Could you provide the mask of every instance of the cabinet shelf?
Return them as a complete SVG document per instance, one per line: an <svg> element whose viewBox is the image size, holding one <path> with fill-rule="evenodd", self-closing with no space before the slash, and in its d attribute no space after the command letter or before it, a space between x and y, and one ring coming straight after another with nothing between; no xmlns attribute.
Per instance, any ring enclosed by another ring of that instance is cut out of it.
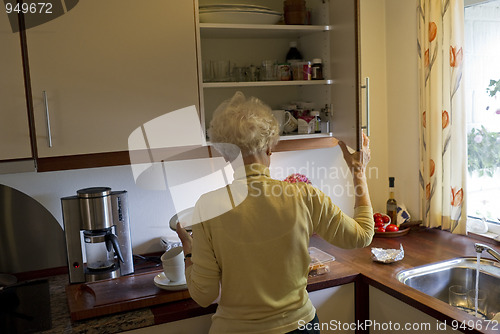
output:
<svg viewBox="0 0 500 334"><path fill-rule="evenodd" d="M241 82L211 82L203 83L203 88L226 88L249 87L264 87L281 86L279 87L288 86L301 86L324 85L329 85L333 84L334 80L293 80L291 81L263 81Z"/></svg>
<svg viewBox="0 0 500 334"><path fill-rule="evenodd" d="M293 133L291 134L285 134L280 136L280 141L287 140L307 139L324 138L334 137L332 133L321 133L301 134Z"/></svg>
<svg viewBox="0 0 500 334"><path fill-rule="evenodd" d="M332 30L332 26L328 25L275 25L253 24L229 24L207 23L200 23L200 32L202 38L229 38L233 37L244 38L280 38L302 36L315 33L328 31Z"/></svg>

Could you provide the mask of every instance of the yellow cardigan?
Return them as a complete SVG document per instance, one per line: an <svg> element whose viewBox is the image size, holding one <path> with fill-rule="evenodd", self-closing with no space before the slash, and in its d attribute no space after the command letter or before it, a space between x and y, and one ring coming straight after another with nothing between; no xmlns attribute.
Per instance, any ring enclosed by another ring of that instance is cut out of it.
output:
<svg viewBox="0 0 500 334"><path fill-rule="evenodd" d="M220 296L217 310L212 319L211 333L285 333L299 327L299 321L310 322L315 314L315 309L309 299L306 289L310 258L308 252L309 238L315 232L332 244L344 248L366 247L370 244L374 233L373 211L371 207L355 207L354 219L346 215L322 191L304 183L291 184L271 178L267 167L259 164L251 164L236 170L234 182L229 186L204 195L198 201L195 208L193 231L192 265L187 268L185 274L190 295L200 306L207 307Z"/></svg>

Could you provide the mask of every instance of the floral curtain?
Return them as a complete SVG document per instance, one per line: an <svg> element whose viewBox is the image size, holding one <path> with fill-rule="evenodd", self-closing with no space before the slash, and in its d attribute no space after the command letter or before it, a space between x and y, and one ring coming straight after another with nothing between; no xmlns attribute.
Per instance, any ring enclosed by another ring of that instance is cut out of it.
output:
<svg viewBox="0 0 500 334"><path fill-rule="evenodd" d="M466 180L466 139L463 82L462 78L464 29L464 0L417 0L418 30L419 106L420 120L420 193L423 224L428 227L439 227L454 233L466 234L465 194L464 188Z"/></svg>

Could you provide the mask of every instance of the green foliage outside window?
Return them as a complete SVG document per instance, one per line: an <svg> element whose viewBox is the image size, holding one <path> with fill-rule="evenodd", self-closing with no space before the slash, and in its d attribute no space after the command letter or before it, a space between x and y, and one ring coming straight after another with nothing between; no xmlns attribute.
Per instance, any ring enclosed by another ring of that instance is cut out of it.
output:
<svg viewBox="0 0 500 334"><path fill-rule="evenodd" d="M479 176L486 175L490 177L494 175L496 169L500 167L500 133L488 131L483 125L480 129L473 128L467 137L468 155L468 170L470 174L476 170ZM486 91L493 98L500 90L500 81L490 80L490 84ZM500 115L500 109L495 112Z"/></svg>

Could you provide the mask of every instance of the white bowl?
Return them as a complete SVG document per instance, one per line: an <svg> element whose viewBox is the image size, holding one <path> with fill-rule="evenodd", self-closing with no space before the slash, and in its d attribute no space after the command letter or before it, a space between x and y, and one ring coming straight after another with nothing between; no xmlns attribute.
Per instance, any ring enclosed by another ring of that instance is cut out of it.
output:
<svg viewBox="0 0 500 334"><path fill-rule="evenodd" d="M227 23L250 24L275 24L281 20L281 14L262 12L255 11L227 10L223 11L200 11L199 18L201 23Z"/></svg>

